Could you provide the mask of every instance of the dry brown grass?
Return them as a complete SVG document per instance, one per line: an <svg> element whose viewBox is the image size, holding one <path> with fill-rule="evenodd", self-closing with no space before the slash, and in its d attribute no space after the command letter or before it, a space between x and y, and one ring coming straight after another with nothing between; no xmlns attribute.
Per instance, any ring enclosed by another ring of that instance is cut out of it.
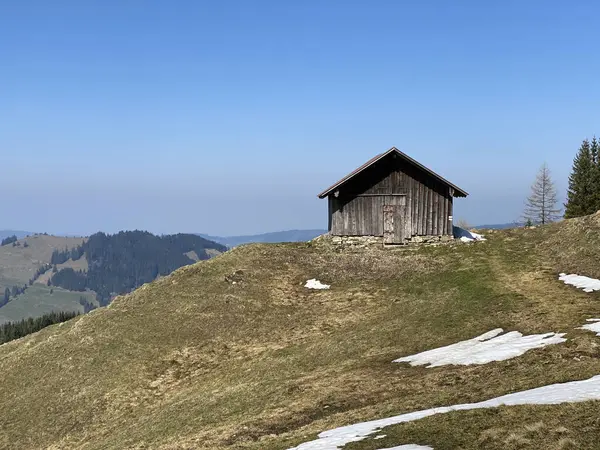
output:
<svg viewBox="0 0 600 450"><path fill-rule="evenodd" d="M0 407L11 415L0 415L0 446L17 449L56 448L157 448L168 449L199 448L284 449L310 439L324 429L436 406L477 401L546 384L584 378L600 373L598 337L573 328L600 314L597 298L559 283L555 277L561 261L576 261L575 255L556 256L554 247L565 225L495 232L486 243L391 250L338 250L322 240L314 243L241 246L216 258L187 267L114 301L109 307L0 347ZM595 403L567 406L502 408L498 410L458 412L386 429L386 439L350 444L348 448L372 449L414 442L428 444L437 448L586 448L585 440L598 433L589 425L598 408ZM390 363L394 358L472 337L497 327L525 332L567 331L569 342L529 352L519 358L480 366L425 368ZM309 291L302 286L311 277L332 285L328 291ZM598 269L589 258L588 274Z"/></svg>

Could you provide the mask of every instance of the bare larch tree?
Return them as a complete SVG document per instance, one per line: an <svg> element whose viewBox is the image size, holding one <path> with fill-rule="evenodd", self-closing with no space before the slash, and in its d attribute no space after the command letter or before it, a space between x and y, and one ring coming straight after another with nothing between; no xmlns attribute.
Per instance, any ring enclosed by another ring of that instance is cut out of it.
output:
<svg viewBox="0 0 600 450"><path fill-rule="evenodd" d="M551 177L550 170L545 162L540 169L532 186L530 196L527 198L524 213L524 218L526 222L530 222L534 224L546 224L557 220L560 216L560 209L556 208L557 200L557 196L556 189Z"/></svg>

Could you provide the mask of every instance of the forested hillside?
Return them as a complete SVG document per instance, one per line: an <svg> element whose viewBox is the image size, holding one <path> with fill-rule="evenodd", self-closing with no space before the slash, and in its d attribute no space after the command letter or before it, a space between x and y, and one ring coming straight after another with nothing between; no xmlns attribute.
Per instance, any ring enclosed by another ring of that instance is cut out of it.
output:
<svg viewBox="0 0 600 450"><path fill-rule="evenodd" d="M57 323L61 323L75 317L80 313L77 312L52 312L36 318L31 318L23 319L17 322L8 322L0 325L0 345L38 331L50 325Z"/></svg>
<svg viewBox="0 0 600 450"><path fill-rule="evenodd" d="M75 260L84 257L87 261L88 270L76 270L70 267L55 271L48 284L74 291L95 290L99 304L107 304L113 295L125 293L160 276L167 275L177 268L210 258L208 251L224 252L226 247L198 236L189 234L181 234L157 236L145 231L127 231L112 235L97 233L91 236L79 247L63 251L55 251L52 257L52 264L61 264L70 259Z"/></svg>

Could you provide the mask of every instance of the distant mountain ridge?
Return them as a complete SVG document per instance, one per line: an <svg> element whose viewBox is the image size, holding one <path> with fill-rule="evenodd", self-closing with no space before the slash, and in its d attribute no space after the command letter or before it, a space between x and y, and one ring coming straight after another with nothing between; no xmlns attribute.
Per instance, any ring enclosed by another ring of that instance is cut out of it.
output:
<svg viewBox="0 0 600 450"><path fill-rule="evenodd" d="M35 233L23 231L21 230L0 230L0 240L1 240L14 235L15 236L19 239L23 238L27 236L35 234Z"/></svg>
<svg viewBox="0 0 600 450"><path fill-rule="evenodd" d="M247 243L271 243L294 242L301 242L308 241L322 234L327 233L327 230L321 229L308 229L304 230L296 229L294 230L289 230L250 235L229 236L225 237L221 236L215 236L198 233L198 235L206 239L225 245L230 248Z"/></svg>
<svg viewBox="0 0 600 450"><path fill-rule="evenodd" d="M70 267L59 270L51 277L50 284L74 291L83 291L90 290L95 291L100 304L106 304L112 296L128 292L161 276L166 276L178 268L202 260L210 259L211 255L207 250L221 252L226 251L226 247L220 244L192 234L182 234L158 236L145 231L124 231L111 235L99 233L90 236L81 246L66 252L55 251L52 262L63 263L70 259L74 261L84 256L87 262L87 270L76 270Z"/></svg>
<svg viewBox="0 0 600 450"><path fill-rule="evenodd" d="M250 235L224 236L217 236L201 233L197 233L197 235L206 239L213 241L231 248L241 245L251 243L272 243L295 242L301 242L308 241L329 231L325 229L295 229L293 230L288 230ZM478 225L471 228L480 229L501 229L512 228L519 225L512 223L490 224Z"/></svg>
<svg viewBox="0 0 600 450"><path fill-rule="evenodd" d="M519 224L512 222L510 223L494 224L490 224L478 225L472 228L479 229L505 229L517 227L519 226Z"/></svg>
<svg viewBox="0 0 600 450"><path fill-rule="evenodd" d="M33 234L0 247L0 324L9 321L18 321L28 317L36 317L53 312L86 312L98 306L106 305L116 295L126 293L159 277L167 275L177 268L210 258L227 250L226 246L193 234L157 235L144 231L135 230L112 234L96 233L88 237L73 238L39 234ZM9 236L16 235L10 230Z"/></svg>

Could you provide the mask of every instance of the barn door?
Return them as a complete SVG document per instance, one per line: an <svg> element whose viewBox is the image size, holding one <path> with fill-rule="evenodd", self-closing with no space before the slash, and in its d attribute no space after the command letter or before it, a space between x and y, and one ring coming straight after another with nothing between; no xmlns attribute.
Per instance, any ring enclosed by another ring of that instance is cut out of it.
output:
<svg viewBox="0 0 600 450"><path fill-rule="evenodd" d="M383 240L384 244L398 244L403 243L404 237L404 214L405 210L404 205L383 205Z"/></svg>
<svg viewBox="0 0 600 450"><path fill-rule="evenodd" d="M383 205L383 238L384 244L393 244L395 239L394 226L396 205Z"/></svg>

